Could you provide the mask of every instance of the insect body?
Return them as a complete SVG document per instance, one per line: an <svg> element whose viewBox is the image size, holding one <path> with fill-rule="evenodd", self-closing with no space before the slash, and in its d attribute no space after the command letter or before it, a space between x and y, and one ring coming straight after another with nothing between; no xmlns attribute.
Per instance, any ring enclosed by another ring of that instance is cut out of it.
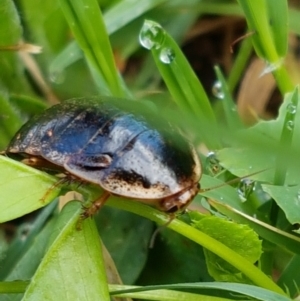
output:
<svg viewBox="0 0 300 301"><path fill-rule="evenodd" d="M112 194L136 199L153 205L166 212L175 212L186 207L199 191L199 181L201 174L201 167L194 149L187 140L166 122L161 121L160 117L149 114L144 110L137 115L135 111L138 103L130 101L102 97L98 98L72 99L65 101L61 104L56 105L36 116L24 125L12 140L6 151L8 155L18 155L41 160L58 170L65 170L70 174L86 181L98 184L106 191Z"/></svg>

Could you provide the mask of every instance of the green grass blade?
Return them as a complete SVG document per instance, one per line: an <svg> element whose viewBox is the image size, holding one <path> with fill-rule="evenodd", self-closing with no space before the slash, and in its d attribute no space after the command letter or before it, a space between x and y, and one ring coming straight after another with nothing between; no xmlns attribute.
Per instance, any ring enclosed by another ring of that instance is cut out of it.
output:
<svg viewBox="0 0 300 301"><path fill-rule="evenodd" d="M242 42L236 58L234 62L231 70L228 76L228 80L227 81L229 89L230 92L233 93L241 79L248 63L253 49L252 44L252 42L250 38L245 38Z"/></svg>
<svg viewBox="0 0 300 301"><path fill-rule="evenodd" d="M179 220L175 219L167 227L199 244L222 258L240 271L254 283L259 286L284 295L284 293L270 278L244 258L226 246L211 237ZM141 215L162 225L166 224L171 219L168 215L149 207L139 203L134 204L129 201L124 201L119 198L113 197L109 199L108 204L109 205Z"/></svg>
<svg viewBox="0 0 300 301"><path fill-rule="evenodd" d="M272 37L279 57L285 57L287 53L288 43L288 0L275 0L277 1L268 0L266 2L268 10L269 16L269 21L271 25Z"/></svg>
<svg viewBox="0 0 300 301"><path fill-rule="evenodd" d="M28 287L29 281L11 281L7 282L0 282L0 294L13 294L24 293L27 287Z"/></svg>
<svg viewBox="0 0 300 301"><path fill-rule="evenodd" d="M127 25L132 22L143 14L167 1L165 0L148 0L144 1L136 0L126 0L117 3L108 9L103 13L103 17L108 36L111 35L121 29ZM54 76L59 75L64 69L83 57L83 54L77 42L73 41L65 47L54 59L50 66L50 74ZM100 87L103 88L100 85L99 89L101 91Z"/></svg>
<svg viewBox="0 0 300 301"><path fill-rule="evenodd" d="M123 0L113 6L104 13L104 18L107 29L107 31L110 35L117 31L121 28L125 26L146 12L162 4L168 0L142 0L144 1L137 0L131 1L133 0Z"/></svg>
<svg viewBox="0 0 300 301"><path fill-rule="evenodd" d="M213 292L217 290L230 292L233 294L241 294L244 296L255 298L256 300L269 301L290 301L291 299L286 296L281 295L267 290L262 288L257 287L250 285L234 283L210 282L199 282L197 283L183 283L162 285L139 287L135 286L115 285L110 285L110 290L114 295L118 295L118 293L125 295L125 292L146 292L154 290L162 290L166 289L175 290L184 290L201 292L201 290L207 290Z"/></svg>
<svg viewBox="0 0 300 301"><path fill-rule="evenodd" d="M0 91L0 150L3 150L7 145L7 144L12 137L21 126L22 124L20 117L20 116L16 111L10 104L8 98L7 100L7 95L6 95Z"/></svg>
<svg viewBox="0 0 300 301"><path fill-rule="evenodd" d="M184 112L188 113L195 117L199 122L199 126L209 126L209 131L206 130L210 136L217 133L217 124L216 119L208 98L201 84L175 41L166 32L160 25L152 21L148 20L145 21L140 33L140 42L142 46L151 51L157 67L167 86L170 93L180 109ZM214 141L210 140L213 148L220 144L217 134Z"/></svg>
<svg viewBox="0 0 300 301"><path fill-rule="evenodd" d="M237 112L236 106L230 93L229 90L228 86L219 66L215 66L215 70L218 80L219 85L220 83L220 90L221 100L226 119L226 122L229 128L229 130L236 130L243 127L242 123Z"/></svg>
<svg viewBox="0 0 300 301"><path fill-rule="evenodd" d="M258 55L263 58L268 58L269 63L278 63L279 57L272 38L272 32L269 24L268 15L269 17L268 10L266 0L237 0L244 11L247 22L249 31L253 33L252 39L254 47Z"/></svg>
<svg viewBox="0 0 300 301"><path fill-rule="evenodd" d="M217 297L209 295L199 294L188 292L183 292L178 290L164 289L156 288L158 289L148 289L148 287L141 287L139 292L135 290L129 288L127 294L125 289L119 293L116 288L123 287L125 288L129 286L110 285L111 290L114 296L124 298L133 298L138 300L165 301L173 301L177 300L184 301L228 301L233 300L225 297Z"/></svg>
<svg viewBox="0 0 300 301"><path fill-rule="evenodd" d="M297 109L299 97L298 87L296 87L291 97L291 102L287 106L287 108L280 139L279 144L274 177L274 185L283 185L285 181L286 174L288 167L286 160L287 156L288 158L289 149L291 149L293 136L294 132L294 127Z"/></svg>
<svg viewBox="0 0 300 301"><path fill-rule="evenodd" d="M122 86L114 60L112 51L101 11L96 0L76 0L72 1L68 0L60 0L61 7L69 24L78 43L82 49L91 66L106 85L110 94L116 96L124 96L125 92L123 91Z"/></svg>
<svg viewBox="0 0 300 301"><path fill-rule="evenodd" d="M290 295L295 296L298 292L299 294L300 281L299 272L298 272L300 268L300 255L296 254L292 258L285 267L285 268L281 274L277 282L280 287L287 289Z"/></svg>
<svg viewBox="0 0 300 301"><path fill-rule="evenodd" d="M0 89L3 90L13 91L17 93L24 92L28 93L30 90L27 85L26 79L24 76L24 70L18 55L16 51L10 51L6 49L6 47L18 45L22 38L23 30L18 12L14 2L9 0L2 0L0 3L0 11L1 15L0 20ZM0 107L0 113L1 111L1 105Z"/></svg>
<svg viewBox="0 0 300 301"><path fill-rule="evenodd" d="M275 32L276 28L286 22L283 17L276 26L272 28L270 24L269 15L269 7L266 0L238 0L238 1L244 12L248 25L249 31L253 33L252 37L253 45L258 56L267 61L268 65L265 72L273 72L280 90L282 94L289 92L293 89L293 85L289 76L282 64L282 54L286 51L284 46L280 46L279 50L276 48L279 43L286 43L286 38L285 37L287 28L286 26L281 30L279 35ZM271 14L274 16L281 13L277 7L277 3L273 3ZM280 42L280 37L285 38L284 40ZM276 35L275 41L274 39L274 35ZM277 20L273 21L277 23ZM280 7L285 5L282 4Z"/></svg>

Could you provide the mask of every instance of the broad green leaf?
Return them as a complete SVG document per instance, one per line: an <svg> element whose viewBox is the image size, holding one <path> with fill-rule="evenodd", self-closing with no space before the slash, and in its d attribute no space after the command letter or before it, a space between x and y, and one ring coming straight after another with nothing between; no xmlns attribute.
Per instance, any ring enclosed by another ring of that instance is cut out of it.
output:
<svg viewBox="0 0 300 301"><path fill-rule="evenodd" d="M263 184L262 186L263 190L269 194L273 198L277 204L284 212L288 221L292 224L300 224L300 185L292 186L279 186Z"/></svg>
<svg viewBox="0 0 300 301"><path fill-rule="evenodd" d="M257 210L250 205L249 202L242 202L238 196L238 192L236 188L227 185L223 187L206 191L205 190L215 186L222 185L223 182L215 178L210 177L206 175L203 175L201 181L201 186L204 190L200 194L208 198L211 205L219 211L234 220L240 223L247 224L262 237L292 252L299 254L300 250L300 240L297 236L283 231L253 217L253 216L257 215Z"/></svg>
<svg viewBox="0 0 300 301"><path fill-rule="evenodd" d="M300 140L296 137L300 137L300 110L295 108L291 100L294 94L287 94L285 98L284 102L280 108L278 117L274 120L268 121L261 121L251 128L239 131L232 141L232 147L226 148L219 150L217 154L222 166L237 176L244 176L260 170L267 170L252 176L253 179L269 182L273 182L275 167L277 163L276 160L281 159L287 167L285 184L292 185L298 184L300 165L298 157L300 146ZM291 143L291 147L287 150L288 146L280 145L280 138L283 128L291 125L285 121L287 112L293 111L294 116L294 120L291 126L293 133L293 138ZM283 152L280 158L277 156L279 151Z"/></svg>
<svg viewBox="0 0 300 301"><path fill-rule="evenodd" d="M282 247L282 248L298 254L300 253L300 239L298 236L285 232L270 225L261 221L254 217L246 214L230 206L220 202L212 201L211 199L210 204L214 207L220 212L234 220L240 223L247 224L254 230L262 237L267 240L273 243Z"/></svg>
<svg viewBox="0 0 300 301"><path fill-rule="evenodd" d="M205 216L198 214L192 212L190 215L195 227L200 230L221 242L242 256L253 264L258 261L262 252L262 244L257 235L249 226L235 223L215 216ZM206 258L208 270L211 276L217 281L236 282L240 282L245 283L250 282L240 272L222 259L211 252L204 250L204 253Z"/></svg>
<svg viewBox="0 0 300 301"><path fill-rule="evenodd" d="M77 202L70 202L62 211L57 222L56 228L50 240L51 244L48 251L31 281L22 300L24 301L33 300L76 300L110 300L108 290L104 265L102 257L101 246L97 230L93 219L86 219L80 223L80 230L78 227L78 217L82 206Z"/></svg>
<svg viewBox="0 0 300 301"><path fill-rule="evenodd" d="M50 222L38 235L35 235L34 239L29 249L24 250L20 249L18 251L21 256L20 258L17 258L16 254L8 254L8 259L12 259L11 255L15 255L16 260L11 264L9 273L5 279L6 283L11 283L8 281L18 281L23 278L23 285L33 276L41 261L45 253L46 247L48 243L48 237L52 234L54 222ZM18 294L17 293L17 284L14 288L14 295L8 295L9 291L9 287L3 285L3 290L6 294L0 295L0 301L4 300L15 301L21 300L25 289ZM8 266L5 260L5 265L1 269L4 273L3 269ZM11 251L16 251L15 249Z"/></svg>
<svg viewBox="0 0 300 301"><path fill-rule="evenodd" d="M1 264L0 277L1 280L26 280L31 278L40 262L48 242L50 234L52 233L53 227L52 220L45 225L49 218L49 216L57 206L57 202L53 202L43 209L34 221L31 223L24 222L18 229L16 236L5 253L1 255L0 266Z"/></svg>
<svg viewBox="0 0 300 301"><path fill-rule="evenodd" d="M282 293L282 289L277 286L270 278L247 260L220 242L206 234L176 219L174 219L167 227L190 239L219 256L245 274L254 283L260 286L271 290L275 292ZM170 221L170 217L167 215L159 211L139 203L136 203L125 201L119 198L111 197L107 204L119 208L138 214L154 221L162 225L163 225Z"/></svg>
<svg viewBox="0 0 300 301"><path fill-rule="evenodd" d="M202 175L200 182L201 186L201 190L200 190L199 194L210 199L218 201L228 205L236 209L252 215L255 213L256 208L254 208L247 202L242 202L240 198L238 193L238 189L229 185L224 184L224 182L216 178L206 175ZM247 176L247 172L242 175ZM251 179L253 177L248 177Z"/></svg>
<svg viewBox="0 0 300 301"><path fill-rule="evenodd" d="M150 285L154 284L167 283L192 282L196 279L201 279L201 281L211 281L212 279L208 274L204 255L203 248L187 238L168 229L160 229L159 234L154 238L153 247L149 250L149 254L146 266L139 279L139 284L145 284Z"/></svg>
<svg viewBox="0 0 300 301"><path fill-rule="evenodd" d="M103 242L111 255L117 268L123 282L128 284L133 283L136 281L144 267L145 264L148 257L149 249L149 242L151 238L153 230L153 222L141 217L125 211L106 206L100 210L96 217L96 223Z"/></svg>
<svg viewBox="0 0 300 301"><path fill-rule="evenodd" d="M60 187L54 187L58 180L46 173L40 171L8 158L0 155L0 188L1 192L0 199L0 223L22 216L46 205L60 194Z"/></svg>

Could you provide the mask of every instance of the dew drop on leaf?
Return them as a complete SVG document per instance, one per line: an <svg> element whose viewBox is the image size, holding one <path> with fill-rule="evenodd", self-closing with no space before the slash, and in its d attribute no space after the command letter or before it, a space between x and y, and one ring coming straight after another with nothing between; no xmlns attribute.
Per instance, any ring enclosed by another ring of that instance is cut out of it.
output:
<svg viewBox="0 0 300 301"><path fill-rule="evenodd" d="M296 112L296 106L293 104L291 103L287 105L287 111L291 114L295 114Z"/></svg>
<svg viewBox="0 0 300 301"><path fill-rule="evenodd" d="M140 44L145 48L150 50L151 48L159 49L162 45L165 39L165 33L162 27L158 24L152 21L146 20L148 21L145 21L143 26L140 32L139 37Z"/></svg>
<svg viewBox="0 0 300 301"><path fill-rule="evenodd" d="M206 163L207 169L211 175L215 175L221 171L223 169L218 160L215 153L213 152L209 152L207 155L206 159Z"/></svg>
<svg viewBox="0 0 300 301"><path fill-rule="evenodd" d="M219 99L224 99L224 93L222 89L222 85L220 81L216 81L213 86L212 89L212 91L213 95Z"/></svg>
<svg viewBox="0 0 300 301"><path fill-rule="evenodd" d="M55 84L63 84L65 80L65 72L63 71L59 71L61 72L52 72L49 77L50 81L54 83Z"/></svg>
<svg viewBox="0 0 300 301"><path fill-rule="evenodd" d="M286 126L288 130L293 130L294 126L294 122L292 120L288 120L290 121L287 121Z"/></svg>
<svg viewBox="0 0 300 301"><path fill-rule="evenodd" d="M170 48L162 48L160 52L159 57L160 61L165 64L171 64L175 57L175 55L174 51Z"/></svg>
<svg viewBox="0 0 300 301"><path fill-rule="evenodd" d="M239 184L237 188L238 195L241 201L243 202L247 201L248 198L253 191L254 190L254 186L255 182L249 179L242 179L239 183Z"/></svg>
<svg viewBox="0 0 300 301"><path fill-rule="evenodd" d="M266 66L260 75L260 77L264 76L265 75L273 72L279 68L281 67L283 61L282 60L278 60L280 61L273 63L267 62Z"/></svg>
<svg viewBox="0 0 300 301"><path fill-rule="evenodd" d="M295 198L295 202L297 205L300 204L300 190L298 190L298 191Z"/></svg>

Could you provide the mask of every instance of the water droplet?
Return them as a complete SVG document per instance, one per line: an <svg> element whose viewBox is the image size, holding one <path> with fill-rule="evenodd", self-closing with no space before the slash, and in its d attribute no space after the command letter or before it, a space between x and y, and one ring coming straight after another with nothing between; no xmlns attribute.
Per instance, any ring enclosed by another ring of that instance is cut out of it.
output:
<svg viewBox="0 0 300 301"><path fill-rule="evenodd" d="M277 69L280 68L283 62L283 60L279 60L278 62L272 63L267 62L266 66L261 73L260 76L261 77L267 74L271 73Z"/></svg>
<svg viewBox="0 0 300 301"><path fill-rule="evenodd" d="M296 106L293 104L291 103L287 105L287 111L291 114L295 114L296 112Z"/></svg>
<svg viewBox="0 0 300 301"><path fill-rule="evenodd" d="M169 64L173 61L175 57L175 53L174 53L173 49L169 48L165 48L161 49L159 56L160 61L165 64Z"/></svg>
<svg viewBox="0 0 300 301"><path fill-rule="evenodd" d="M154 47L155 49L159 49L162 45L164 41L165 37L165 32L161 26L155 22L147 20L146 20L140 32L139 37L140 44L145 48L150 50Z"/></svg>
<svg viewBox="0 0 300 301"><path fill-rule="evenodd" d="M30 232L32 228L32 225L28 223L26 223L22 225L18 231L19 237L21 241L25 241L27 239Z"/></svg>
<svg viewBox="0 0 300 301"><path fill-rule="evenodd" d="M212 91L213 95L219 99L224 99L225 96L223 91L222 89L222 85L220 81L216 81L213 86L212 89Z"/></svg>
<svg viewBox="0 0 300 301"><path fill-rule="evenodd" d="M298 190L297 195L298 200L300 201L300 190Z"/></svg>
<svg viewBox="0 0 300 301"><path fill-rule="evenodd" d="M254 190L254 186L255 182L249 179L242 179L239 184L237 188L238 195L241 201L243 202L247 201L247 200L250 195Z"/></svg>
<svg viewBox="0 0 300 301"><path fill-rule="evenodd" d="M288 130L293 130L294 126L294 122L292 120L288 120L290 121L287 121L286 126Z"/></svg>
<svg viewBox="0 0 300 301"><path fill-rule="evenodd" d="M214 152L210 152L207 154L206 163L206 167L208 171L211 175L215 175L217 174L223 169L218 160L215 153Z"/></svg>
<svg viewBox="0 0 300 301"><path fill-rule="evenodd" d="M295 203L296 205L300 205L300 190L298 190L298 192L296 194L295 199Z"/></svg>
<svg viewBox="0 0 300 301"><path fill-rule="evenodd" d="M50 81L56 84L62 84L65 80L65 72L63 71L58 72L58 71L56 72L52 72L50 75Z"/></svg>

